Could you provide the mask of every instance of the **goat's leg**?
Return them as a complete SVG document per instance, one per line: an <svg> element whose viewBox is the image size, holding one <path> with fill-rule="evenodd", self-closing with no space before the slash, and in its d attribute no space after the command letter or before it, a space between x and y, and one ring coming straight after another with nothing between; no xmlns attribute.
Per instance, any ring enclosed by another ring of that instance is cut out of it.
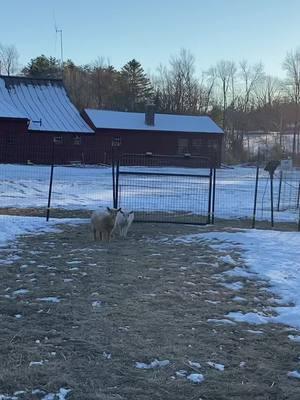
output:
<svg viewBox="0 0 300 400"><path fill-rule="evenodd" d="M103 241L107 241L107 235L106 231L102 231L104 232L101 232L101 240Z"/></svg>

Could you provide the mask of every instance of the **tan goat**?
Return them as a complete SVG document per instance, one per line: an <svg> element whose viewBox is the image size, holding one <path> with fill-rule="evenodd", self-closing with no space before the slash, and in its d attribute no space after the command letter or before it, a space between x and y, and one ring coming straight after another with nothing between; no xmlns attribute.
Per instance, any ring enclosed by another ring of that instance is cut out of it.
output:
<svg viewBox="0 0 300 400"><path fill-rule="evenodd" d="M115 225L116 218L121 208L118 209L106 207L108 208L104 211L94 211L91 216L91 225L93 233L94 239L96 242L97 238L97 233L100 240L105 240L109 242L111 240L111 236L113 229Z"/></svg>

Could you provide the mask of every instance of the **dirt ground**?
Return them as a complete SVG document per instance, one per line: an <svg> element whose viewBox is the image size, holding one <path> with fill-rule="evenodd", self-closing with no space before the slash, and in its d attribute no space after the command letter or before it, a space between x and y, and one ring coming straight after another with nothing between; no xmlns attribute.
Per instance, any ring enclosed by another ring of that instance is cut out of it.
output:
<svg viewBox="0 0 300 400"><path fill-rule="evenodd" d="M263 290L268 285L264 282L228 277L228 283L238 279L246 285L238 292L222 287L218 275L230 267L220 260L217 253L205 243L180 243L172 240L176 237L209 229L184 225L135 223L126 240L116 239L109 243L93 242L88 224L61 227L61 232L22 237L17 243L11 243L0 252L0 321L0 394L11 396L17 391L24 391L16 399L41 399L48 393L57 393L61 387L71 389L66 399L87 400L149 400L198 400L249 399L300 400L300 380L288 378L286 373L299 367L300 344L291 342L287 336L294 331L280 324L253 326L244 323L226 324L219 322L230 311L268 311L275 300L270 292ZM149 363L155 359L169 360L170 364L162 368L148 369L136 368L135 362ZM195 384L175 373L183 369L189 373L203 373L205 380L200 384ZM210 367L208 361L224 364L225 368L223 372ZM248 301L240 303L233 300L236 295L245 297ZM201 368L189 365L189 361L201 363ZM239 253L230 253L234 259L239 260Z"/></svg>

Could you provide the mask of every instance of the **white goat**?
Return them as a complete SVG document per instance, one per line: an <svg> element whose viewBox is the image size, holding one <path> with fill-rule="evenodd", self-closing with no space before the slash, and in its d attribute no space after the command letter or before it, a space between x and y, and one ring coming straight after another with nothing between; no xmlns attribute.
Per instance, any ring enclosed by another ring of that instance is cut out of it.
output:
<svg viewBox="0 0 300 400"><path fill-rule="evenodd" d="M107 207L107 210L103 211L94 211L91 216L91 225L93 232L95 242L97 239L97 232L99 236L99 240L103 240L110 241L112 232L114 228L116 219L119 212L122 208L116 209Z"/></svg>
<svg viewBox="0 0 300 400"><path fill-rule="evenodd" d="M135 212L131 211L120 210L120 211L117 215L114 228L113 233L115 232L119 233L120 237L125 238L127 237L127 233L134 219L134 213Z"/></svg>

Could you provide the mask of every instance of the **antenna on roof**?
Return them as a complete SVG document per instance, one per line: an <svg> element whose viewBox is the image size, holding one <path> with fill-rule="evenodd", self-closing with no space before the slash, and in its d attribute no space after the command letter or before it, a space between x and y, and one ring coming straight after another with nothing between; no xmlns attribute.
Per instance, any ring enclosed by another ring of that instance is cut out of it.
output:
<svg viewBox="0 0 300 400"><path fill-rule="evenodd" d="M63 72L63 39L62 37L63 31L62 29L58 29L56 25L55 26L56 34L60 33L60 39L61 61L61 68Z"/></svg>
<svg viewBox="0 0 300 400"><path fill-rule="evenodd" d="M54 27L55 29L56 37L55 37L57 40L57 34L60 34L60 59L62 75L63 75L63 41L62 33L63 35L63 30L58 28L56 21L55 10L53 10ZM55 48L56 46L56 40L55 42Z"/></svg>

